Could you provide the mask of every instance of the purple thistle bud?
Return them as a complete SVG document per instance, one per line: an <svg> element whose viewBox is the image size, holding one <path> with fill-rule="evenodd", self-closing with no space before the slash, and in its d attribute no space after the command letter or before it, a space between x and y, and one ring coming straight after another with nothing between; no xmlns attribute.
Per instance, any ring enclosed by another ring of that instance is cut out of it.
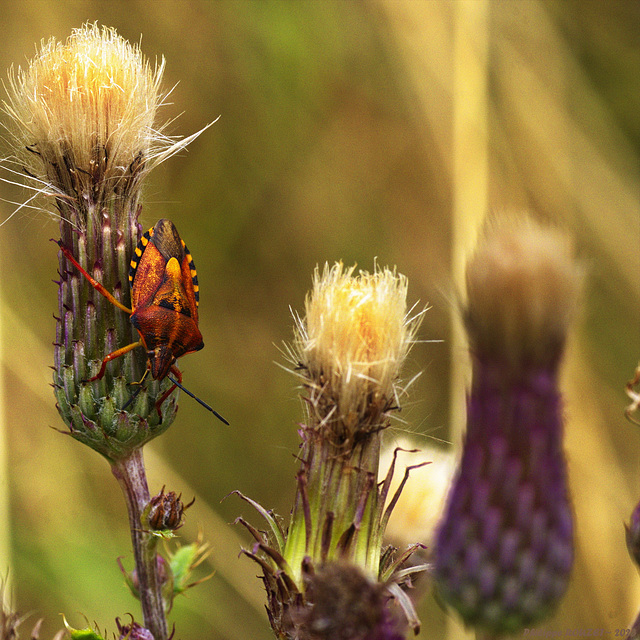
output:
<svg viewBox="0 0 640 640"><path fill-rule="evenodd" d="M573 531L562 442L562 411L558 380L558 369L569 321L575 304L581 278L565 238L554 232L528 224L500 227L482 244L466 270L469 296L466 320L473 356L473 380L467 408L467 428L461 461L437 535L435 574L441 598L458 611L465 623L498 634L514 633L538 623L553 610L566 590L573 558Z"/></svg>
<svg viewBox="0 0 640 640"><path fill-rule="evenodd" d="M156 640L151 632L134 621L130 624L126 625L121 624L119 619L116 617L116 623L118 628L119 636L118 640Z"/></svg>

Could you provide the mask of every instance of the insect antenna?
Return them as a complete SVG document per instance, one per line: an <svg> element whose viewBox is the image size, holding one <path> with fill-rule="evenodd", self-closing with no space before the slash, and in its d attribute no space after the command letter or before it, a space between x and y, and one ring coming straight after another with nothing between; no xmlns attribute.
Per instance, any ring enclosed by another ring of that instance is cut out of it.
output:
<svg viewBox="0 0 640 640"><path fill-rule="evenodd" d="M211 412L221 421L227 425L231 424L209 405L196 396L182 385L176 379L170 375L168 375L169 380L188 395L194 399L205 408Z"/></svg>

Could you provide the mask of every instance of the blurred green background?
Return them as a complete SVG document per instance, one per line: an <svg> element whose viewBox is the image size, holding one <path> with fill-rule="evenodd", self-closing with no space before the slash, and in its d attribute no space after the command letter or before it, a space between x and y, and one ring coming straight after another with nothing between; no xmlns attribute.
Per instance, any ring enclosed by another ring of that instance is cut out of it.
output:
<svg viewBox="0 0 640 640"><path fill-rule="evenodd" d="M207 349L182 361L185 383L233 423L225 428L184 395L175 425L146 449L152 493L163 486L198 498L182 531L187 542L202 532L213 552L196 578L215 570L214 578L178 599L171 616L182 639L270 639L257 569L238 552L247 539L233 521L239 513L258 524L249 506L226 494L237 488L286 517L294 494L296 426L302 415L294 378L274 363L283 361L277 347L292 336L291 308L301 310L315 264L341 259L371 270L375 258L409 276L411 302L430 303L406 376L422 371L396 429L412 431L424 443L459 441L467 370L465 349L457 335L455 294L463 261L485 210L530 210L571 230L589 270L588 285L564 369L567 425L566 446L577 524L577 559L570 590L547 629L616 629L628 626L640 606L640 578L627 556L622 525L640 496L640 432L623 418L625 385L640 358L640 3L633 1L441 0L332 0L64 2L2 0L0 70L26 63L42 38L63 38L86 20L114 27L128 40L139 42L148 58L167 57L165 87L176 86L160 119L177 118L169 133L185 136L222 117L184 152L150 174L141 221L148 227L161 217L173 218L194 256L201 286L201 326ZM113 619L139 610L123 583L115 558L132 565L124 501L107 465L98 455L54 430L62 427L50 387L54 332L56 249L57 224L44 213L20 213L0 228L0 306L4 457L0 493L9 504L7 521L0 524L11 555L10 578L18 610L45 619L41 638L60 628L62 611L77 628L87 619L113 631ZM466 634L426 596L420 607L424 639L463 638ZM22 201L26 192L1 184L0 197ZM7 218L16 206L1 202L0 219ZM0 572L6 572L9 551L0 551Z"/></svg>

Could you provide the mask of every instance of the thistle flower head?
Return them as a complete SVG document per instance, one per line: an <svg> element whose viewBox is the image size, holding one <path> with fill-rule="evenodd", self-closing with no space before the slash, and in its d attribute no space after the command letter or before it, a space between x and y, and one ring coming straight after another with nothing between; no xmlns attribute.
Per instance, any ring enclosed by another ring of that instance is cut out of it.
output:
<svg viewBox="0 0 640 640"><path fill-rule="evenodd" d="M466 322L472 348L481 357L491 356L519 365L526 363L545 365L559 361L568 326L575 310L582 277L582 270L573 257L573 248L570 238L559 231L541 226L528 219L505 221L488 225L485 236L468 265L466 275L468 299Z"/></svg>
<svg viewBox="0 0 640 640"><path fill-rule="evenodd" d="M142 179L151 167L183 148L201 132L176 141L164 136L154 120L164 97L160 89L164 60L153 68L135 45L131 45L112 29L90 24L74 31L66 42L47 41L26 68L11 73L4 110L13 120L10 130L15 147L14 160L35 184L36 196L43 193L52 198L60 218L59 301L55 347L54 386L59 411L71 435L112 460L121 459L169 427L177 409L175 393L168 396L169 379L147 381L141 388L130 387L140 381L148 363L137 332L130 322L129 266L143 231L139 222ZM87 274L117 301L118 307L89 285ZM124 353L104 369L99 368L107 354Z"/></svg>
<svg viewBox="0 0 640 640"><path fill-rule="evenodd" d="M562 442L562 411L557 371L581 278L581 270L571 255L570 243L557 232L527 222L492 229L467 267L468 294L467 327L474 355L472 385L467 405L467 427L461 461L439 526L436 541L435 576L441 597L459 612L465 623L498 635L513 634L538 623L552 612L567 588L573 559L573 528Z"/></svg>
<svg viewBox="0 0 640 640"><path fill-rule="evenodd" d="M407 279L388 269L375 269L373 274L343 268L342 262L315 272L312 290L306 298L306 316L297 319L294 347L289 351L307 392L308 422L301 429L300 469L297 475L297 492L289 526L284 532L275 516L244 496L268 521L272 536L259 531L241 518L237 520L247 528L256 541L253 550L243 552L261 565L268 598L267 609L271 625L279 639L320 640L327 638L350 640L400 640L402 635L387 606L391 600L402 610L405 622L417 633L420 626L411 601L400 586L424 568L399 569L419 545L412 546L396 559L393 547L382 548L386 523L409 472L387 504L394 468L395 458L382 482L378 482L379 451L382 431L389 423L388 411L398 406L398 380L423 312L410 317L406 307Z"/></svg>
<svg viewBox="0 0 640 640"><path fill-rule="evenodd" d="M132 188L138 182L150 159L159 154L168 141L154 129L157 108L162 100L160 89L164 60L153 69L143 57L138 47L130 44L111 29L93 24L75 30L64 44L53 39L43 43L39 52L26 69L19 69L11 74L9 82L9 101L4 103L4 108L14 121L12 132L19 161L58 193L85 198L90 202L101 201L105 192L123 193Z"/></svg>
<svg viewBox="0 0 640 640"><path fill-rule="evenodd" d="M379 429L382 414L398 403L396 386L400 370L413 341L419 319L407 317L407 278L389 269L377 269L372 273L361 271L354 277L355 265L345 270L341 262L330 267L326 263L322 272L317 268L314 275L312 291L307 295L305 319L297 322L295 351L310 390L311 403L319 419L330 425L339 440L348 440L358 432Z"/></svg>

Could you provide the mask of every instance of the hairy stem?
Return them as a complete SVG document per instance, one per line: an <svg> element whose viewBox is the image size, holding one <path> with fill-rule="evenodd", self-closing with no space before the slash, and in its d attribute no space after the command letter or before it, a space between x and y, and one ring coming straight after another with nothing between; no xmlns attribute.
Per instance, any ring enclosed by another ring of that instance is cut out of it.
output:
<svg viewBox="0 0 640 640"><path fill-rule="evenodd" d="M141 520L142 514L150 499L143 458L142 449L135 449L129 456L112 463L112 470L122 489L127 504L136 569L139 586L138 587L145 626L153 635L155 640L167 640L168 632L159 576L156 549L158 539L143 530Z"/></svg>

